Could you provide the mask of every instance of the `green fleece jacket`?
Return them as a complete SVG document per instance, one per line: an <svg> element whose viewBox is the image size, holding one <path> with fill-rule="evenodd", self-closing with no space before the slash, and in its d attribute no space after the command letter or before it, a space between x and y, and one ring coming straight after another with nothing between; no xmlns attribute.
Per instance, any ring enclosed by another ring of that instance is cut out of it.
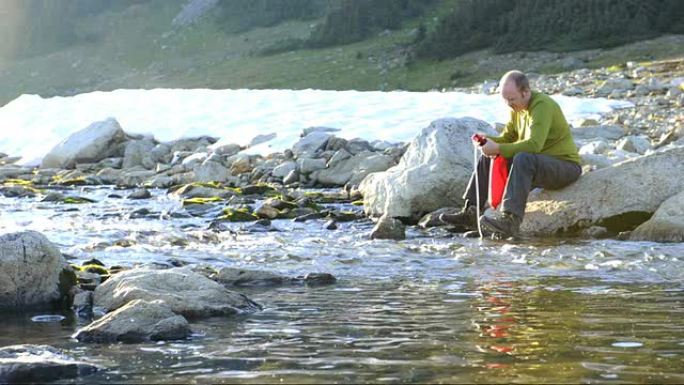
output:
<svg viewBox="0 0 684 385"><path fill-rule="evenodd" d="M489 138L499 144L501 155L507 158L512 158L515 154L523 152L547 155L579 164L580 158L568 124L558 104L550 97L544 94L533 91L530 100L528 109L518 112L512 111L510 120L506 125L500 136Z"/></svg>

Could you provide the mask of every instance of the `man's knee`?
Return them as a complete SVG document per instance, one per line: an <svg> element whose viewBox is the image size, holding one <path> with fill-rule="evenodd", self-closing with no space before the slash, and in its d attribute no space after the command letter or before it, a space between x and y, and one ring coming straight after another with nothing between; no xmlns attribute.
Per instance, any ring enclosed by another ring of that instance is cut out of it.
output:
<svg viewBox="0 0 684 385"><path fill-rule="evenodd" d="M522 152L514 155L512 163L514 168L524 168L529 169L533 167L536 162L535 156L530 153Z"/></svg>

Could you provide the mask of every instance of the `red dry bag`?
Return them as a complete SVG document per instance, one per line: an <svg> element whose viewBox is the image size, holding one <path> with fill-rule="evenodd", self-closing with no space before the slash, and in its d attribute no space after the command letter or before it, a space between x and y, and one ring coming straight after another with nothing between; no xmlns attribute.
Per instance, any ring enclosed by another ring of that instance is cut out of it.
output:
<svg viewBox="0 0 684 385"><path fill-rule="evenodd" d="M491 162L490 170L489 189L489 196L490 206L495 210L501 203L507 182L508 176L508 165L507 161L504 157L499 155L494 158Z"/></svg>

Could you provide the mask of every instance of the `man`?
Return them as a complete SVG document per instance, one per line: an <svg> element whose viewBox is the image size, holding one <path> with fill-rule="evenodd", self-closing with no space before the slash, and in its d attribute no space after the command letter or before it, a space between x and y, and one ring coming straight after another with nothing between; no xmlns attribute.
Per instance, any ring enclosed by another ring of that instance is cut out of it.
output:
<svg viewBox="0 0 684 385"><path fill-rule="evenodd" d="M502 202L497 210L481 217L480 222L485 231L506 237L517 236L523 218L528 195L532 188L560 189L576 181L581 174L580 158L568 124L558 104L548 96L530 89L528 78L521 71L510 71L503 76L499 84L501 96L512 110L510 119L500 136L490 137L481 147L483 154L478 163L480 202L476 197L476 181L474 173L464 194L465 206L461 212L453 214L441 214L440 221L474 230L477 225L476 203L480 208L480 212L484 212L488 196L490 158L500 155L507 159L510 170Z"/></svg>

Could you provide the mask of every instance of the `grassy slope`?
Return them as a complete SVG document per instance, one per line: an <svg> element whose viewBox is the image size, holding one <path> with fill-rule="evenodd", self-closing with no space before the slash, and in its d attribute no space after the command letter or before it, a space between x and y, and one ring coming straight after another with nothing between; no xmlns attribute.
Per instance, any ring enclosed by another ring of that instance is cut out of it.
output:
<svg viewBox="0 0 684 385"><path fill-rule="evenodd" d="M184 88L294 88L381 90L400 89L420 91L470 85L481 80L500 77L501 73L511 68L541 72L556 72L560 70L557 60L543 63L539 55L493 55L487 51L471 53L458 58L442 61L420 61L405 65L406 46L412 42L419 19L407 24L402 30L382 34L354 44L318 50L301 50L266 56L255 54L285 38L304 38L309 34L313 21L285 23L271 28L261 28L237 35L226 35L212 23L204 22L183 30L173 30L170 23L184 2L179 0L156 0L151 3L132 7L124 11L106 13L80 23L77 28L86 32L107 31L98 41L15 63L0 63L0 106L23 93L38 93L44 96L72 94L82 92L123 88L179 87ZM572 53L587 58L589 67L607 66L631 60L639 61L684 56L684 45L681 38L670 39L666 38L607 50ZM452 8L454 3L444 2L421 20L430 27L434 26L436 17Z"/></svg>

